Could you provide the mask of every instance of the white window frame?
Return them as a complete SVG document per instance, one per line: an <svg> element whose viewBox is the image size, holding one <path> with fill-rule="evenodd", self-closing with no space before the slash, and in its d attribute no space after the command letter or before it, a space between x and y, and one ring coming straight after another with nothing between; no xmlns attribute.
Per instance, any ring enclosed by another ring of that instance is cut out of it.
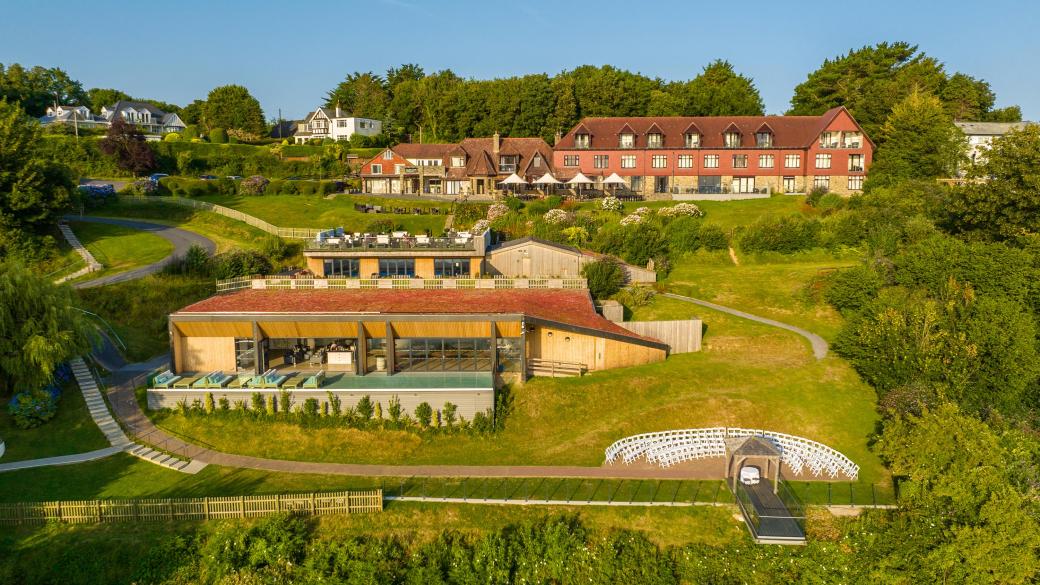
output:
<svg viewBox="0 0 1040 585"><path fill-rule="evenodd" d="M694 133L684 134L684 143L685 147L690 148L699 148L701 140L700 134Z"/></svg>
<svg viewBox="0 0 1040 585"><path fill-rule="evenodd" d="M725 132L724 135L724 146L727 148L739 148L742 142L740 133L730 132Z"/></svg>
<svg viewBox="0 0 1040 585"><path fill-rule="evenodd" d="M636 155L621 155L620 160L620 167L623 169L632 169L636 168Z"/></svg>
<svg viewBox="0 0 1040 585"><path fill-rule="evenodd" d="M619 148L635 148L635 134L631 133L623 133L619 135Z"/></svg>
<svg viewBox="0 0 1040 585"><path fill-rule="evenodd" d="M786 154L784 161L784 168L801 168L801 154Z"/></svg>
<svg viewBox="0 0 1040 585"><path fill-rule="evenodd" d="M709 154L704 156L703 168L713 168L711 169L719 168L720 160L720 155L716 154Z"/></svg>
<svg viewBox="0 0 1040 585"><path fill-rule="evenodd" d="M694 164L694 155L690 154L679 154L677 162L677 168L688 169L693 168Z"/></svg>
<svg viewBox="0 0 1040 585"><path fill-rule="evenodd" d="M830 169L832 164L832 155L827 153L817 153L815 159L815 169Z"/></svg>
<svg viewBox="0 0 1040 585"><path fill-rule="evenodd" d="M758 164L759 168L774 168L775 160L775 156L771 154L760 154L758 158Z"/></svg>
<svg viewBox="0 0 1040 585"><path fill-rule="evenodd" d="M380 163L373 163L371 166L371 173L381 175L382 173L382 169L383 165Z"/></svg>
<svg viewBox="0 0 1040 585"><path fill-rule="evenodd" d="M864 177L863 175L853 175L848 177L848 181L847 185L849 190L856 191L863 189Z"/></svg>
<svg viewBox="0 0 1040 585"><path fill-rule="evenodd" d="M651 160L651 168L662 169L667 168L668 164L668 159L667 155L652 155Z"/></svg>
<svg viewBox="0 0 1040 585"><path fill-rule="evenodd" d="M663 148L663 134L654 132L656 133L647 133L647 148Z"/></svg>
<svg viewBox="0 0 1040 585"><path fill-rule="evenodd" d="M813 189L821 188L830 189L830 176L824 175L818 175L813 177Z"/></svg>

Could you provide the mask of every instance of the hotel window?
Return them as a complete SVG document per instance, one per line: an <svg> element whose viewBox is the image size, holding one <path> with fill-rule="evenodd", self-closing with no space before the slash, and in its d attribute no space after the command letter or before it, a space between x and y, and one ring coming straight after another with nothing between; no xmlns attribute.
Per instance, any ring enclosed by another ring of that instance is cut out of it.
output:
<svg viewBox="0 0 1040 585"><path fill-rule="evenodd" d="M733 168L748 168L748 156L743 154L738 155L732 155L732 164Z"/></svg>
<svg viewBox="0 0 1040 585"><path fill-rule="evenodd" d="M663 145L663 138L662 134L658 133L651 133L647 135L647 148L661 148Z"/></svg>
<svg viewBox="0 0 1040 585"><path fill-rule="evenodd" d="M457 168L465 166L465 157L459 156L453 156L450 161L452 167Z"/></svg>
<svg viewBox="0 0 1040 585"><path fill-rule="evenodd" d="M759 155L758 160L758 164L759 168L773 168L775 159L774 160L774 155Z"/></svg>
<svg viewBox="0 0 1040 585"><path fill-rule="evenodd" d="M704 168L719 168L719 161L720 157L716 153L711 155L704 155Z"/></svg>
<svg viewBox="0 0 1040 585"><path fill-rule="evenodd" d="M641 192L643 188L644 181L644 177L640 176L633 176L630 180L630 190L634 192Z"/></svg>
<svg viewBox="0 0 1040 585"><path fill-rule="evenodd" d="M603 169L608 168L609 164L609 155L594 155L594 168L599 169Z"/></svg>
<svg viewBox="0 0 1040 585"><path fill-rule="evenodd" d="M801 156L798 154L786 154L785 157L785 168L799 168L801 165Z"/></svg>
<svg viewBox="0 0 1040 585"><path fill-rule="evenodd" d="M732 193L751 193L755 192L755 177L734 177L732 183Z"/></svg>
<svg viewBox="0 0 1040 585"><path fill-rule="evenodd" d="M815 162L815 168L820 169L830 169L831 167L832 155L828 154L817 154Z"/></svg>
<svg viewBox="0 0 1040 585"><path fill-rule="evenodd" d="M386 160L392 160L393 156L393 155L392 151L388 150L383 153L383 159Z"/></svg>
<svg viewBox="0 0 1040 585"><path fill-rule="evenodd" d="M848 190L862 190L864 182L864 177L861 175L857 175L848 177Z"/></svg>
<svg viewBox="0 0 1040 585"><path fill-rule="evenodd" d="M814 189L830 189L830 176L815 176L814 178L813 185Z"/></svg>
<svg viewBox="0 0 1040 585"><path fill-rule="evenodd" d="M460 259L434 259L434 275L437 277L467 277L471 276L470 267L470 260L466 258Z"/></svg>
<svg viewBox="0 0 1040 585"><path fill-rule="evenodd" d="M501 372L519 372L520 366L522 347L522 338L507 338L499 337L496 339L498 370Z"/></svg>
<svg viewBox="0 0 1040 585"><path fill-rule="evenodd" d="M430 371L434 372L453 371L492 371L492 353L491 340L487 338L399 338L394 340L395 371Z"/></svg>
<svg viewBox="0 0 1040 585"><path fill-rule="evenodd" d="M579 155L564 155L564 166L569 167L575 167L579 166Z"/></svg>
<svg viewBox="0 0 1040 585"><path fill-rule="evenodd" d="M862 134L859 132L843 132L843 148L860 148L862 145Z"/></svg>
<svg viewBox="0 0 1040 585"><path fill-rule="evenodd" d="M255 340L251 338L238 338L234 339L236 368L239 371L255 371L256 359L256 355Z"/></svg>
<svg viewBox="0 0 1040 585"><path fill-rule="evenodd" d="M499 171L503 173L514 173L517 169L519 159L519 155L500 155L499 160Z"/></svg>
<svg viewBox="0 0 1040 585"><path fill-rule="evenodd" d="M727 148L735 148L741 146L741 137L739 133L733 132L728 132L724 134L724 146Z"/></svg>
<svg viewBox="0 0 1040 585"><path fill-rule="evenodd" d="M403 164L395 164L394 167L394 174L402 174L404 173L405 165Z"/></svg>
<svg viewBox="0 0 1040 585"><path fill-rule="evenodd" d="M691 133L684 136L684 143L685 147L690 148L696 148L700 146L700 135L695 133Z"/></svg>
<svg viewBox="0 0 1040 585"><path fill-rule="evenodd" d="M848 170L855 172L861 172L865 169L863 167L864 161L864 155L860 154L850 154L848 162Z"/></svg>
<svg viewBox="0 0 1040 585"><path fill-rule="evenodd" d="M575 148L581 148L586 149L590 147L590 138L589 134L581 134L575 134Z"/></svg>
<svg viewBox="0 0 1040 585"><path fill-rule="evenodd" d="M793 193L797 192L796 178L793 176L783 176L783 189L784 193Z"/></svg>
<svg viewBox="0 0 1040 585"><path fill-rule="evenodd" d="M347 120L342 119L338 119L340 120L337 120L337 127L342 128L346 128L347 126Z"/></svg>
<svg viewBox="0 0 1040 585"><path fill-rule="evenodd" d="M635 144L635 135L630 133L624 133L619 135L619 148L634 148Z"/></svg>
<svg viewBox="0 0 1040 585"><path fill-rule="evenodd" d="M375 163L371 165L371 174L378 174L376 175L382 174L382 164Z"/></svg>
<svg viewBox="0 0 1040 585"><path fill-rule="evenodd" d="M692 155L678 155L678 168L693 168L694 156Z"/></svg>
<svg viewBox="0 0 1040 585"><path fill-rule="evenodd" d="M542 157L539 155L535 155L532 160L532 162L531 166L534 168L541 168L542 164Z"/></svg>
<svg viewBox="0 0 1040 585"><path fill-rule="evenodd" d="M415 277L415 260L412 258L393 258L389 259L379 259L378 264L380 278L410 277Z"/></svg>
<svg viewBox="0 0 1040 585"><path fill-rule="evenodd" d="M768 148L772 147L773 143L773 135L768 132L757 132L756 135L756 146L762 148Z"/></svg>
<svg viewBox="0 0 1040 585"><path fill-rule="evenodd" d="M823 132L820 136L819 144L821 148L838 148L841 132Z"/></svg>
<svg viewBox="0 0 1040 585"><path fill-rule="evenodd" d="M620 158L621 168L626 169L636 168L636 155L622 155Z"/></svg>
<svg viewBox="0 0 1040 585"><path fill-rule="evenodd" d="M359 259L353 258L337 258L333 259L324 259L324 275L327 277L338 277L357 278L359 275Z"/></svg>
<svg viewBox="0 0 1040 585"><path fill-rule="evenodd" d="M667 155L653 155L651 160L652 168L658 168L658 169L667 167Z"/></svg>

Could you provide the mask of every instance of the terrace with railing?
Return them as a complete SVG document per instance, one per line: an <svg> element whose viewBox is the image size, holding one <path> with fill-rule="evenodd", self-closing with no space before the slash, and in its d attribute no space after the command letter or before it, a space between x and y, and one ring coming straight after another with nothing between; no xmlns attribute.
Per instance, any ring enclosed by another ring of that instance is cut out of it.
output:
<svg viewBox="0 0 1040 585"><path fill-rule="evenodd" d="M419 278L326 278L259 276L257 277L243 277L216 281L216 289L218 294L248 289L259 290L371 290L375 289L394 290L440 290L463 289L499 290L518 289L587 289L587 280L583 278L434 278L427 279Z"/></svg>
<svg viewBox="0 0 1040 585"><path fill-rule="evenodd" d="M424 235L413 235L403 231L396 231L389 234L345 233L342 228L319 233L315 239L306 243L305 250L346 251L419 250L455 250L478 251L478 242L483 240L483 236L475 236L468 232L459 232L451 235L439 237Z"/></svg>

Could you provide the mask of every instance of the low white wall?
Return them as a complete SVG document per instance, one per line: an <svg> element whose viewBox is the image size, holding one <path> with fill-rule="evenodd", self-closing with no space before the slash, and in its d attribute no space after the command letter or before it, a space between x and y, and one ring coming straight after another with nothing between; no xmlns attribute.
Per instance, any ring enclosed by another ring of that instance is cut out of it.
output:
<svg viewBox="0 0 1040 585"><path fill-rule="evenodd" d="M672 199L676 201L731 201L761 199L767 199L771 197L771 194L755 193L740 194L734 193L728 194L673 194Z"/></svg>
<svg viewBox="0 0 1040 585"><path fill-rule="evenodd" d="M321 403L328 402L330 392L339 397L344 410L355 405L366 394L373 403L380 403L385 418L390 399L395 396L400 400L402 411L414 416L415 407L425 401L435 410L442 410L445 403L450 402L457 406L457 414L471 421L477 412L485 412L494 408L494 391L490 389L449 389L366 390L337 389L301 390L291 390L293 407L302 406L306 399L315 398ZM190 406L196 399L204 404L206 394L212 393L215 401L225 397L230 401L233 409L235 401L243 401L248 409L253 393L261 393L267 402L271 397L280 397L280 390L274 389L151 389L147 390L148 409L176 408L178 401L185 400Z"/></svg>

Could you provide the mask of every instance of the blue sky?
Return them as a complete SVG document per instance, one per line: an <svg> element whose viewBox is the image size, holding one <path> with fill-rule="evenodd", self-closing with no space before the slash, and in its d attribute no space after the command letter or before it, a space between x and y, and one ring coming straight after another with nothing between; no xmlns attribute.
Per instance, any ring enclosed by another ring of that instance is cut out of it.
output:
<svg viewBox="0 0 1040 585"><path fill-rule="evenodd" d="M1027 119L1040 119L1040 77L1033 61L1040 56L1040 36L1033 30L1040 19L1040 2L992 0L829 2L812 1L616 1L520 0L515 2L475 1L367 0L363 2L243 0L181 0L150 5L146 2L3 0L0 10L0 62L60 66L88 87L114 87L135 95L183 104L204 96L213 87L229 83L245 84L260 101L268 117L299 118L322 101L326 92L352 70L384 71L390 66L414 61L430 72L448 67L464 77L488 78L539 72L553 73L582 64L608 64L666 79L689 79L715 58L727 59L755 80L770 113L784 112L794 87L824 60L860 46L887 40L907 40L945 63L947 68L989 80L998 97L998 105L1020 104Z"/></svg>

